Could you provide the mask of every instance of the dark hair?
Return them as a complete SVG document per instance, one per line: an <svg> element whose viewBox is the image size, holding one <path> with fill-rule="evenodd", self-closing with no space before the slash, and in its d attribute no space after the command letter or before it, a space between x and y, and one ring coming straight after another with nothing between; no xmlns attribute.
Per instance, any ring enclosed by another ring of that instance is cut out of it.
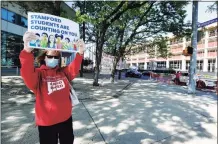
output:
<svg viewBox="0 0 218 144"><path fill-rule="evenodd" d="M61 35L55 34L55 38L60 37L62 38L60 39L63 39L63 35Z"/></svg>
<svg viewBox="0 0 218 144"><path fill-rule="evenodd" d="M39 66L44 65L46 65L45 61L45 57L48 51L47 50L43 50L41 51L40 51L38 56L36 58L36 62L37 62ZM61 59L61 56L60 51L59 53L60 59ZM61 61L62 60L58 61L61 63Z"/></svg>
<svg viewBox="0 0 218 144"><path fill-rule="evenodd" d="M65 38L66 41L67 39L69 43L70 41L70 39L69 38Z"/></svg>
<svg viewBox="0 0 218 144"><path fill-rule="evenodd" d="M40 37L40 34L38 33L34 34Z"/></svg>
<svg viewBox="0 0 218 144"><path fill-rule="evenodd" d="M45 34L48 38L48 34L43 32L42 35Z"/></svg>
<svg viewBox="0 0 218 144"><path fill-rule="evenodd" d="M38 56L36 58L36 62L37 62L39 66L44 65L45 65L45 61L44 61L47 51L43 50L44 51L40 51Z"/></svg>

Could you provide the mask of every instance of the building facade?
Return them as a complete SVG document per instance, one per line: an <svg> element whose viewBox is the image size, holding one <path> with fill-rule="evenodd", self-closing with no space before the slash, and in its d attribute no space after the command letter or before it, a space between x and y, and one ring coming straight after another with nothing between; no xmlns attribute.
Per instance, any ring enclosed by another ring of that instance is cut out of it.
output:
<svg viewBox="0 0 218 144"><path fill-rule="evenodd" d="M27 18L27 14L23 12L22 7L19 6L14 3L5 1L6 2L1 2L1 66L20 66L19 55L20 52L23 48L23 35L27 30L28 25ZM61 2L61 8L65 10L65 11L70 17L74 17L75 15L75 11L68 6L65 2ZM66 58L66 64L68 64L73 60L75 55L73 53L70 57Z"/></svg>
<svg viewBox="0 0 218 144"><path fill-rule="evenodd" d="M173 37L169 39L169 43L170 52L174 55L165 59L163 58L149 58L149 55L146 53L140 53L130 56L127 57L127 65L130 66L136 66L142 69L151 69L155 62L155 65L156 69L166 68L170 68L179 70L184 71L188 71L190 63L190 56L186 56L182 55L183 50L188 46L191 45L191 39L189 38L185 38L177 39ZM198 30L200 34L201 31L201 36L197 46L197 71L204 72L217 72L217 24L218 18L202 23L201 22L198 26Z"/></svg>

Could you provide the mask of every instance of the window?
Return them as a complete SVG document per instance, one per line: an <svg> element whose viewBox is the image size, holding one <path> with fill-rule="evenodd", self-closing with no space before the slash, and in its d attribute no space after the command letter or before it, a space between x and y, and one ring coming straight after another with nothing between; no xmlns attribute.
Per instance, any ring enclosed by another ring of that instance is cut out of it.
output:
<svg viewBox="0 0 218 144"><path fill-rule="evenodd" d="M166 61L160 61L162 62L157 62L157 68L166 68Z"/></svg>
<svg viewBox="0 0 218 144"><path fill-rule="evenodd" d="M217 35L217 29L212 29L214 30L210 30L209 33L209 37L212 37Z"/></svg>
<svg viewBox="0 0 218 144"><path fill-rule="evenodd" d="M139 63L138 66L139 66L139 70L144 70L144 63Z"/></svg>
<svg viewBox="0 0 218 144"><path fill-rule="evenodd" d="M137 66L136 63L132 63L132 66Z"/></svg>
<svg viewBox="0 0 218 144"><path fill-rule="evenodd" d="M197 60L197 70L202 71L203 69L203 60Z"/></svg>
<svg viewBox="0 0 218 144"><path fill-rule="evenodd" d="M7 20L7 10L3 8L1 8L1 18L5 20Z"/></svg>
<svg viewBox="0 0 218 144"><path fill-rule="evenodd" d="M127 68L130 68L130 64L127 64Z"/></svg>
<svg viewBox="0 0 218 144"><path fill-rule="evenodd" d="M208 56L217 56L217 50L208 50Z"/></svg>
<svg viewBox="0 0 218 144"><path fill-rule="evenodd" d="M7 20L8 21L14 23L16 23L16 14L12 12L8 11Z"/></svg>
<svg viewBox="0 0 218 144"><path fill-rule="evenodd" d="M191 41L191 38L186 38L186 42L187 42Z"/></svg>
<svg viewBox="0 0 218 144"><path fill-rule="evenodd" d="M178 43L182 43L183 41L182 37L181 39L180 37L178 40Z"/></svg>
<svg viewBox="0 0 218 144"><path fill-rule="evenodd" d="M169 67L175 69L181 69L182 67L182 61L170 61L169 63Z"/></svg>
<svg viewBox="0 0 218 144"><path fill-rule="evenodd" d="M198 52L197 53L197 57L203 57L204 56L204 52L202 51Z"/></svg>
<svg viewBox="0 0 218 144"><path fill-rule="evenodd" d="M21 18L21 25L25 27L29 26L27 25L28 23L26 18L22 17Z"/></svg>
<svg viewBox="0 0 218 144"><path fill-rule="evenodd" d="M190 62L191 61L186 61L186 70L189 70Z"/></svg>
<svg viewBox="0 0 218 144"><path fill-rule="evenodd" d="M1 59L3 63L2 64L2 65L13 66L20 66L19 55L21 50L23 49L22 36L20 36L13 34L7 32L1 31L1 44L2 50L1 48L2 57Z"/></svg>
<svg viewBox="0 0 218 144"><path fill-rule="evenodd" d="M15 13L10 11L3 8L1 8L1 14L2 12L1 18L9 22L22 26L27 28L27 25L28 23L26 18L19 15Z"/></svg>
<svg viewBox="0 0 218 144"><path fill-rule="evenodd" d="M208 62L208 72L215 72L215 65L216 59L209 59Z"/></svg>

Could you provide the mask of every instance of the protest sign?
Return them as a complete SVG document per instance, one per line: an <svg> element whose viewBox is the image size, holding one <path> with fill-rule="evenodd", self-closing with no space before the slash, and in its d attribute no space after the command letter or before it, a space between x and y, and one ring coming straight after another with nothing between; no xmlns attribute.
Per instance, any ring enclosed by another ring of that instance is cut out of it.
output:
<svg viewBox="0 0 218 144"><path fill-rule="evenodd" d="M77 52L78 50L75 44L75 43L79 38L79 24L76 23L70 20L60 17L52 15L41 13L28 12L28 31L34 32L37 36L37 40L32 40L28 45L32 48L44 49L51 50L56 50L66 52Z"/></svg>
<svg viewBox="0 0 218 144"><path fill-rule="evenodd" d="M102 54L101 67L101 74L109 74L111 72L113 65L114 56L112 56L108 55L104 53Z"/></svg>

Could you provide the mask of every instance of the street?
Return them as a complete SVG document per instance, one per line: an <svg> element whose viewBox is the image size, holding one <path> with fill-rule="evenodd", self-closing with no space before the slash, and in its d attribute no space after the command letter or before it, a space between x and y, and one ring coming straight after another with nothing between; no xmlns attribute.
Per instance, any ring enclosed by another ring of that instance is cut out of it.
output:
<svg viewBox="0 0 218 144"><path fill-rule="evenodd" d="M207 143L212 144L217 142L217 97L213 94L198 91L196 95L188 95L183 87L158 83L154 81L134 79L128 78L114 84L110 84L108 79L100 79L101 87L91 87L92 79L86 78L76 78L74 81L74 86L79 95L80 100L80 104L73 109L73 123L75 138L75 144L102 144L106 143L111 144L148 144L152 143L159 144L176 144L180 143L191 144L195 143L199 144L203 144ZM1 142L4 144L38 144L38 131L34 124L34 97L23 84L20 77L9 78L3 76L2 101L2 115L1 119L2 137Z"/></svg>

